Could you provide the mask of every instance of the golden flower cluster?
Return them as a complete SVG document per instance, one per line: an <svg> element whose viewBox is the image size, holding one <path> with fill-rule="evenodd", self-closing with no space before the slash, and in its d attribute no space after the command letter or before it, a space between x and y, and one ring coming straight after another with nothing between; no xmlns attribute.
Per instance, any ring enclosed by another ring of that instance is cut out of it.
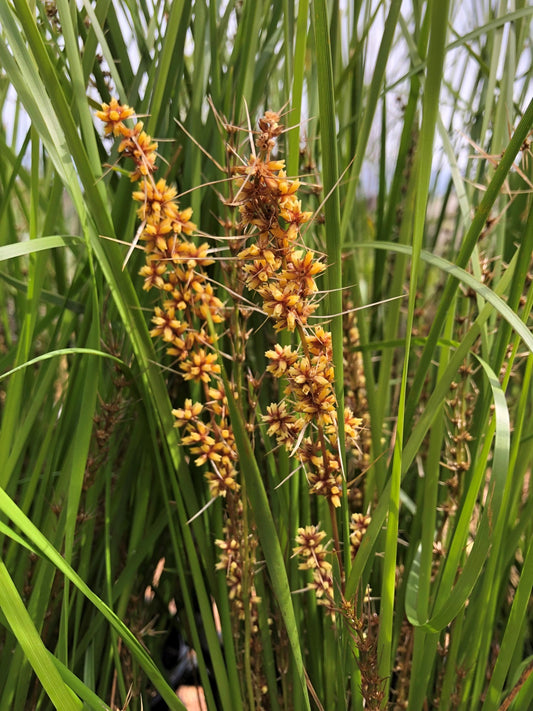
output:
<svg viewBox="0 0 533 711"><path fill-rule="evenodd" d="M348 407L338 414L335 392L331 332L309 321L318 308L316 280L327 267L302 241L301 229L311 218L311 213L303 211L297 193L301 183L286 176L284 160L274 160L271 154L283 129L275 112L267 111L260 121L251 157L233 170L237 190L232 202L240 211L239 234L237 262L245 287L256 293L276 332L297 333L298 345L275 344L266 351L267 371L280 383L281 399L270 404L263 418L269 434L298 460L306 473L310 493L324 496L330 507L334 537L334 552L341 559L334 509L342 504L343 477L338 436L338 417L343 415L346 445L353 450L359 446L361 419ZM131 197L138 203L139 235L147 258L140 272L146 291L156 290L162 296L153 311L151 335L165 343L167 354L173 357L184 380L195 383L203 402L188 400L172 411L194 463L205 470L211 497L224 497L225 524L222 537L215 542L220 551L217 569L225 571L230 599L238 620L250 613L255 636L258 598L252 582L256 566L254 536L244 532L237 468L238 457L213 336L208 324L224 322L227 309L214 292L206 270L213 262L208 243L196 244L191 208L180 209L176 190L163 179L154 179L157 168L157 144L144 130L142 121L135 122L133 110L113 99L96 114L105 124L104 134L120 139L118 154L134 162L131 180L138 183ZM331 554L324 542L326 534L315 525L298 529L294 552L302 558L300 569L312 570L312 586L320 602L334 615L334 593ZM367 517L352 519L350 542L353 556L368 525Z"/></svg>
<svg viewBox="0 0 533 711"><path fill-rule="evenodd" d="M268 690L263 663L261 634L259 624L259 606L261 599L257 593L254 582L256 572L258 568L257 554L258 542L257 532L253 520L249 519L245 512L241 495L230 492L225 501L225 524L222 531L223 537L214 541L219 550L219 561L215 568L225 574L230 607L232 612L232 623L237 661L237 667L240 673L250 673L257 710L265 708L265 696ZM245 660L248 651L248 666ZM249 628L249 635L244 631Z"/></svg>
<svg viewBox="0 0 533 711"><path fill-rule="evenodd" d="M314 277L324 272L325 266L314 258L313 253L307 250L295 248L300 226L310 219L311 212L302 212L301 203L295 195L300 183L288 179L284 170L284 160L270 160L270 153L282 128L278 122L280 116L268 111L259 123L261 131L255 141L260 154L250 156L247 165L236 167L238 191L234 202L238 203L242 230L248 232L253 228L254 243L240 252L238 256L242 261L246 285L261 296L265 312L273 319L275 329L293 331L306 325L309 317L318 307L311 299L317 290Z"/></svg>
<svg viewBox="0 0 533 711"><path fill-rule="evenodd" d="M237 474L236 466L237 458L233 432L227 418L227 400L220 382L218 388L210 387L207 391L209 399L204 406L200 403L193 403L191 399L186 399L184 407L175 409L171 412L176 418L175 426L183 429L182 443L190 448L191 454L195 456L195 464L199 466L208 465L205 475L213 498L226 495L228 491L238 492L239 486L236 480ZM208 424L201 417L202 413L208 413Z"/></svg>
<svg viewBox="0 0 533 711"><path fill-rule="evenodd" d="M225 571L231 604L236 608L238 619L243 620L246 614L243 597L243 585L245 585L247 593L252 632L258 632L257 603L261 601L257 594L253 583L254 567L249 564L250 559L255 565L255 552L257 545L257 538L249 534L247 543L248 551L248 562L244 560L244 554L242 523L242 505L239 501L232 516L223 528L224 539L216 539L215 543L221 551L219 561L216 565L216 569ZM242 580L246 570L248 574L247 580Z"/></svg>
<svg viewBox="0 0 533 711"><path fill-rule="evenodd" d="M133 110L113 99L96 114L105 122L105 134L122 138L118 149L121 156L131 158L135 165L131 180L140 181L132 197L139 205L137 214L141 224L137 234L144 243L146 262L140 273L144 279L144 290L157 289L162 297L153 314L151 335L166 344L167 353L175 358L184 380L196 384L195 391L200 391L202 403L187 397L182 405L172 410L176 426L182 431L182 443L187 447L195 464L204 469L211 497L223 497L225 522L221 538L215 542L219 550L219 560L215 568L225 573L233 619L236 644L248 621L251 637L247 642L253 652L251 664L258 709L267 690L261 663L261 637L258 626L258 598L253 582L257 566L256 555L257 540L253 532L253 520L245 524L237 468L238 459L233 431L229 421L228 404L217 354L214 348L216 336L210 336L209 322L220 323L225 319L225 307L215 294L205 270L213 263L207 243L196 245L191 238L196 230L190 209L179 210L177 191L163 179L155 180L157 145L144 131L140 121L131 129L123 122L133 117ZM244 646L235 644L241 672L243 667ZM237 399L240 393L235 389L232 395Z"/></svg>
<svg viewBox="0 0 533 711"><path fill-rule="evenodd" d="M354 558L361 544L363 536L364 536L371 522L371 516L360 513L352 513L350 521L350 545L352 558Z"/></svg>
<svg viewBox="0 0 533 711"><path fill-rule="evenodd" d="M235 463L237 459L232 429L227 417L227 409L217 356L213 349L213 337L208 334L208 322L219 323L224 320L224 305L216 296L204 270L215 261L210 257L208 243L197 245L189 239L195 232L191 208L180 210L176 190L163 179L154 180L158 145L144 130L140 120L131 128L124 122L134 116L134 109L119 104L115 98L95 114L105 123L104 134L122 138L118 148L120 156L132 159L135 167L130 176L132 181L140 181L131 197L140 204L136 214L141 222L138 234L144 243L146 263L139 273L144 277L144 290L158 289L161 293L161 305L155 306L150 336L163 340L168 354L175 358L184 380L200 383L205 399L204 405L186 400L184 407L173 410L177 426L184 429L183 444L189 446L198 466L208 465L206 476L213 497L238 490Z"/></svg>
<svg viewBox="0 0 533 711"><path fill-rule="evenodd" d="M332 570L332 565L327 559L330 552L323 543L326 533L320 530L318 526L311 525L299 528L295 540L297 545L293 549L294 555L299 555L302 561L299 565L299 570L312 570L312 581L309 588L315 590L319 603L325 605L332 614L335 606Z"/></svg>
<svg viewBox="0 0 533 711"><path fill-rule="evenodd" d="M332 363L331 333L309 323L309 318L318 308L316 278L325 271L325 265L301 243L300 227L311 219L311 212L303 212L297 194L300 182L286 177L284 161L270 158L276 139L283 130L277 113L267 112L259 122L259 132L255 140L257 150L244 165L235 168L238 190L234 202L239 205L241 232L254 242L239 252L246 286L261 297L263 310L273 320L275 331L298 332L300 343L298 348L277 344L265 353L270 363L266 369L277 379L283 378L286 384L283 401L269 405L264 421L268 426L268 434L274 437L305 465L311 492L322 495L335 507L341 506L342 476L338 449L337 405L334 390L334 369ZM357 441L360 422L347 407L344 414L347 437L350 443Z"/></svg>
<svg viewBox="0 0 533 711"><path fill-rule="evenodd" d="M345 401L357 416L361 418L362 425L359 432L357 447L352 448L352 461L354 469L359 472L363 472L370 466L371 437L370 420L366 388L366 380L361 350L359 333L354 305L350 299L345 299L343 303L345 314L343 320L345 369L344 367L345 387ZM354 497L357 492L350 491Z"/></svg>

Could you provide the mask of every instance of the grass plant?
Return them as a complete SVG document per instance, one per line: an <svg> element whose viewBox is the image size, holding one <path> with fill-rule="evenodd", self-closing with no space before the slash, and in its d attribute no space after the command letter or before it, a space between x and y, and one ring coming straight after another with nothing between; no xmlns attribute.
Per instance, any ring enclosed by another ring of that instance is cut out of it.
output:
<svg viewBox="0 0 533 711"><path fill-rule="evenodd" d="M173 673L181 660L209 711L361 711L367 709L458 711L520 711L533 705L533 649L531 644L533 403L533 171L532 14L528 3L413 2L134 0L12 0L0 3L0 226L0 709L184 709ZM177 638L192 651L186 661L172 645Z"/></svg>

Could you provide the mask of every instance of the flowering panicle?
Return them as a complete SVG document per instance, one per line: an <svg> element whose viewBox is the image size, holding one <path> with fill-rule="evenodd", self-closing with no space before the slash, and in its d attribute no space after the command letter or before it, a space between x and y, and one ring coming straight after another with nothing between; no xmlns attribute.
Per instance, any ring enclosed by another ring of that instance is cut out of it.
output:
<svg viewBox="0 0 533 711"><path fill-rule="evenodd" d="M138 232L146 254L146 262L140 271L146 290L156 289L161 292L161 302L153 310L151 337L162 339L168 354L175 358L184 380L199 383L203 389L206 401L204 405L187 400L183 408L173 410L177 426L183 429L183 444L189 447L197 466L208 466L206 475L212 496L225 496L228 491L238 491L235 444L232 430L228 420L217 356L213 349L213 338L208 332L208 322L221 323L225 317L225 306L215 294L204 270L215 261L210 256L208 243L196 244L188 238L193 236L196 229L190 208L180 209L175 188L168 185L164 178L154 179L158 145L144 130L140 120L131 128L124 122L134 116L134 109L119 104L114 98L95 114L105 123L104 134L121 138L118 148L120 156L132 159L136 167L130 175L132 181L139 181L131 197L139 204L137 214L141 224Z"/></svg>
<svg viewBox="0 0 533 711"><path fill-rule="evenodd" d="M209 465L205 475L208 482L212 497L225 496L230 491L237 492L239 488L236 465L237 457L233 432L227 418L227 409L225 404L221 407L216 396L203 405L199 403L193 403L191 399L186 400L183 408L174 409L172 412L176 419L175 425L183 430L182 443L190 448L191 453L197 466ZM208 424L199 416L203 413L208 413L209 418ZM210 387L208 393L219 395L219 390Z"/></svg>
<svg viewBox="0 0 533 711"><path fill-rule="evenodd" d="M334 594L332 570L332 565L327 558L331 553L323 543L326 533L313 525L298 528L295 540L297 545L293 547L293 554L300 556L301 562L299 566L299 570L312 570L312 581L309 588L315 590L319 603L325 606L331 614L334 614Z"/></svg>
<svg viewBox="0 0 533 711"><path fill-rule="evenodd" d="M259 132L256 137L256 151L244 165L235 168L237 191L233 203L238 205L240 216L239 232L245 236L246 242L238 254L243 284L258 296L263 310L273 323L275 332L296 332L299 345L276 343L266 351L267 372L280 383L280 400L269 405L262 419L267 427L267 434L299 461L306 475L310 493L324 497L329 505L334 540L331 550L325 542L326 533L314 525L298 528L293 551L300 559L299 569L312 571L308 588L314 590L318 601L332 618L340 611L350 627L361 626L361 621L344 613L343 585L344 581L343 563L335 513L341 503L343 492L343 475L340 456L338 416L344 417L345 448L354 454L355 467L361 469L361 450L360 435L366 408L361 407L365 384L356 392L353 383L347 383L351 395L343 412L339 413L335 395L332 336L322 325L314 325L310 320L318 307L316 279L324 273L326 266L314 252L305 246L301 238L300 228L311 219L311 213L303 212L297 194L300 182L287 178L283 160L273 160L271 154L281 130L278 113L268 112L259 122ZM360 514L352 514L348 545L354 559L371 518ZM339 564L339 590L335 588L331 558L335 554ZM351 335L356 332L355 323L350 319ZM359 646L364 649L366 642L361 640Z"/></svg>
<svg viewBox="0 0 533 711"><path fill-rule="evenodd" d="M238 459L234 435L229 419L228 404L217 355L214 349L216 336L210 335L209 322L220 323L226 319L226 308L216 295L205 271L213 262L207 242L199 245L191 241L196 229L190 208L180 210L177 198L177 191L163 179L155 180L157 143L144 132L142 121L130 128L123 122L134 115L134 111L113 99L96 114L105 124L104 134L121 138L118 153L133 160L135 168L130 177L139 184L131 197L139 204L137 215L141 223L138 232L146 254L146 262L140 271L146 292L154 289L161 293L161 298L153 313L151 335L165 343L167 353L175 358L184 381L195 383L203 396L203 403L186 399L182 406L173 409L175 426L181 429L183 445L187 446L194 464L204 469L211 497L223 497L225 520L222 539L215 541L220 553L216 569L225 571L237 640L244 624L248 624L251 633L246 645L252 645L252 669L257 709L262 707L261 700L267 689L261 665L261 636L259 632L257 607L260 601L255 591L253 579L257 568L256 557L257 540L253 533L253 522L248 522L243 512L237 466ZM236 649L239 660L245 657L242 645ZM295 261L293 271L305 267ZM233 396L237 399L240 393L235 389Z"/></svg>
<svg viewBox="0 0 533 711"><path fill-rule="evenodd" d="M364 536L371 522L371 516L359 513L354 513L351 515L350 526L350 545L352 558L354 558L358 551Z"/></svg>
<svg viewBox="0 0 533 711"><path fill-rule="evenodd" d="M229 591L229 597L232 604L237 610L237 618L244 621L245 613L243 598L243 586L246 586L246 592L252 612L252 632L258 632L258 623L256 606L260 599L257 594L253 582L253 571L248 565L248 578L243 580L244 571L246 567L243 556L242 502L238 501L236 505L236 509L228 520L223 529L224 538L214 542L221 551L220 559L216 566L216 570L225 570ZM257 537L249 533L247 541L249 556L255 563L255 551L257 547Z"/></svg>
<svg viewBox="0 0 533 711"><path fill-rule="evenodd" d="M223 538L214 541L220 552L219 561L216 565L216 569L225 572L232 617L234 636L236 641L237 665L240 673L245 673L245 649L237 642L243 638L240 634L248 615L250 634L249 639L242 642L250 644L249 665L248 672L251 676L256 709L266 708L265 703L268 688L262 660L258 608L261 601L255 589L254 580L257 565L256 552L258 542L255 530L245 533L242 501L231 495L228 514L223 531Z"/></svg>
<svg viewBox="0 0 533 711"><path fill-rule="evenodd" d="M316 526L299 527L294 552L301 557L300 569L313 571L310 587L331 616L343 606L336 603L331 556L336 554L340 569L339 583L343 584L342 558L335 511L341 504L344 483L340 452L338 417L343 417L346 449L360 453L361 408L357 398L346 399L351 406L339 413L335 393L331 332L311 321L319 306L317 280L325 271L326 263L302 241L301 230L313 215L303 210L297 195L301 183L286 176L284 161L271 157L282 128L279 114L268 110L260 120L251 157L232 170L236 189L231 203L239 210L238 236L228 242L231 252L230 268L241 277L242 288L237 284L233 293L240 294L245 287L254 293L277 333L297 334L298 345L275 343L266 352L268 374L279 382L280 400L269 405L263 419L268 434L296 458L305 472L310 493L326 498L332 521L333 549L323 542L327 534ZM208 325L234 319L229 330L233 335L235 362L243 363L246 345L245 315L242 308L227 309L216 294L206 272L214 262L208 243L197 244L191 208L180 209L176 188L156 176L158 144L144 130L142 121L135 122L134 111L113 99L96 114L105 123L104 133L119 139L118 154L134 162L131 180L137 184L132 194L140 224L137 233L146 253L145 263L140 272L144 290L161 294L152 316L151 336L160 340L174 360L184 381L189 381L201 395L201 402L188 399L172 411L183 442L196 466L204 469L211 497L223 497L224 525L221 538L215 541L220 553L216 569L225 572L237 639L241 627L248 627L253 644L260 644L257 607L260 601L254 586L257 544L252 520L247 520L247 500L243 500L238 478L238 455L215 346L217 338ZM352 515L349 546L354 557L370 520L362 514ZM253 424L256 391L262 378L248 377L251 428ZM254 669L257 689L266 690L259 668ZM235 399L246 389L235 387Z"/></svg>
<svg viewBox="0 0 533 711"><path fill-rule="evenodd" d="M286 177L284 160L272 160L271 153L282 130L277 113L269 111L259 122L259 132L255 140L257 150L244 165L235 167L237 191L234 201L239 207L241 232L247 235L250 244L239 252L245 285L261 297L263 309L272 320L276 331L298 332L301 346L296 349L278 344L266 352L269 363L266 370L276 378L285 380L284 399L269 406L263 420L268 426L268 433L295 455L305 466L311 493L321 494L335 507L341 506L342 478L337 437L337 406L334 389L331 336L323 327L310 325L309 318L318 308L316 278L322 274L327 266L301 243L300 228L311 219L311 213L302 211L297 194L300 182ZM356 443L361 422L348 407L344 413L346 430L350 443Z"/></svg>

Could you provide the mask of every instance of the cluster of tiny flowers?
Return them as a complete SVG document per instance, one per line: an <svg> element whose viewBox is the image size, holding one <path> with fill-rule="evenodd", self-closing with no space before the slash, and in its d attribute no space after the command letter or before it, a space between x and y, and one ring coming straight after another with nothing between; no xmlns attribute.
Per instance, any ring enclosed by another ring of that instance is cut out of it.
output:
<svg viewBox="0 0 533 711"><path fill-rule="evenodd" d="M187 399L183 407L171 410L176 419L175 426L183 430L182 443L190 448L190 452L196 457L194 461L197 466L208 465L205 474L213 499L219 496L225 497L229 491L238 492L240 487L236 480L237 474L236 464L238 460L233 431L230 423L226 396L222 380L218 376L221 367L215 363L215 355L200 348L200 352L192 352L186 363L185 379L199 380L202 384L205 400L204 404Z"/></svg>
<svg viewBox="0 0 533 711"><path fill-rule="evenodd" d="M315 591L319 603L325 606L332 615L334 611L334 594L332 570L332 565L327 559L329 552L327 548L323 543L326 533L314 525L299 528L295 539L296 545L293 549L294 555L299 555L302 561L299 565L299 570L312 570L312 581L308 587Z"/></svg>
<svg viewBox="0 0 533 711"><path fill-rule="evenodd" d="M243 557L242 504L239 500L237 507L241 509L234 512L233 516L227 522L223 529L224 539L216 539L215 543L221 551L219 561L216 565L216 569L225 571L230 601L236 610L238 619L244 620L245 612L243 598L243 577L246 566ZM258 629L257 604L260 600L256 593L253 583L254 566L247 566L249 573L246 583L251 621L251 631L255 633ZM248 535L248 553L251 560L255 563L255 550L257 546L257 538L252 535Z"/></svg>
<svg viewBox="0 0 533 711"><path fill-rule="evenodd" d="M154 180L158 144L143 130L143 123L138 120L132 128L124 122L135 116L132 108L119 104L115 98L95 113L105 124L104 133L121 139L118 149L120 156L132 159L135 167L130 176L138 185L132 196L140 205L137 211L141 223L138 233L144 244L146 263L140 272L144 279L144 289L148 291L154 288L161 292L161 303L153 311L151 335L166 344L168 354L174 357L185 380L199 383L203 390L205 405L187 400L183 408L173 410L177 426L184 429L183 443L190 447L197 466L210 465L206 475L213 496L225 495L229 490L236 491L236 455L232 430L227 418L227 407L212 337L208 333L208 320L218 324L224 320L224 305L216 296L204 269L212 264L207 243L197 245L188 239L196 230L190 207L180 211L176 190L163 179Z"/></svg>
<svg viewBox="0 0 533 711"><path fill-rule="evenodd" d="M344 367L345 387L345 401L357 416L361 418L362 423L356 448L352 448L353 469L359 473L366 470L370 465L371 435L370 420L366 388L366 381L361 350L359 333L354 305L350 300L344 300L345 315L343 319L345 369Z"/></svg>
<svg viewBox="0 0 533 711"><path fill-rule="evenodd" d="M350 526L350 546L352 559L354 558L358 551L362 541L363 536L364 536L371 522L371 517L361 513L354 513L351 515Z"/></svg>
<svg viewBox="0 0 533 711"><path fill-rule="evenodd" d="M293 547L293 554L300 556L302 561L299 566L299 570L312 570L313 580L309 587L315 590L320 602L326 606L332 613L334 608L334 602L332 566L327 558L330 552L323 542L327 534L317 526L311 525L299 528L295 540L297 545ZM366 515L356 513L351 515L350 526L350 540L351 558L355 558L363 537L366 532L371 521L371 517ZM364 599L368 600L368 591Z"/></svg>
<svg viewBox="0 0 533 711"><path fill-rule="evenodd" d="M191 399L186 399L184 406L171 411L176 419L175 425L183 429L182 443L190 448L191 454L195 456L195 464L200 467L206 464L210 467L205 475L209 485L212 497L225 496L230 491L236 492L240 489L236 479L237 474L236 465L237 458L233 431L227 419L227 402L222 383L218 382L218 387L211 387L207 388L208 401L203 405L197 402L193 403ZM208 413L209 421L207 425L201 416L204 412Z"/></svg>
<svg viewBox="0 0 533 711"><path fill-rule="evenodd" d="M364 698L370 702L368 708L380 709L381 705L375 705L375 699L383 700L382 682L376 673L377 665L375 640L365 630L364 619L356 614L357 603L355 599L348 601L342 596L338 606L334 598L334 587L331 564L328 559L331 553L324 541L326 533L313 525L299 528L295 540L296 544L293 548L293 553L300 557L299 570L312 570L312 579L307 588L315 591L318 603L324 607L328 615L335 621L339 612L351 631L359 652L357 662L361 672L361 685ZM351 522L351 534L350 538L352 559L356 554L362 538L370 522L370 517L359 514L353 514ZM364 604L370 605L370 588L368 585L362 600Z"/></svg>
<svg viewBox="0 0 533 711"><path fill-rule="evenodd" d="M226 522L223 528L223 538L214 541L219 550L219 561L215 568L225 573L236 645L237 667L242 672L244 668L245 644L250 646L250 669L257 709L264 709L264 697L268 690L262 662L262 645L259 624L259 605L261 601L254 584L254 579L257 568L257 556L258 538L252 521L250 530L245 533L242 498L234 494L229 494L226 500ZM249 621L250 638L243 640L242 633L247 616Z"/></svg>
<svg viewBox="0 0 533 711"><path fill-rule="evenodd" d="M144 290L158 290L163 296L153 312L151 335L166 344L167 353L175 358L184 380L196 383L201 392L202 402L185 399L183 406L172 409L176 425L182 431L182 443L188 448L195 465L203 467L212 498L223 497L226 522L221 539L215 542L220 552L216 568L225 572L236 633L246 615L250 616L251 643L254 654L253 672L258 708L267 689L261 667L261 641L258 625L258 598L253 582L256 569L256 537L244 533L242 504L237 479L237 454L233 432L229 419L228 404L212 337L209 333L208 322L221 323L225 317L225 307L216 296L204 270L214 262L209 255L208 243L197 245L188 239L196 230L190 209L179 210L177 191L163 179L155 180L157 145L144 131L141 121L130 128L124 122L134 116L134 111L113 99L96 114L105 124L105 134L120 137L119 154L133 160L135 168L131 174L132 181L140 181L132 196L140 205L137 212L141 225L137 233L144 244L146 263L140 272L144 280ZM237 647L238 658L242 658L242 649Z"/></svg>
<svg viewBox="0 0 533 711"><path fill-rule="evenodd" d="M295 197L300 182L287 179L283 160L271 160L270 155L277 137L282 131L278 114L268 110L259 122L260 131L256 139L258 154L251 155L247 165L235 167L236 183L239 189L235 200L239 205L242 230L253 234L254 243L240 252L247 287L261 295L265 312L273 319L275 329L292 331L307 324L308 318L318 307L311 299L317 289L314 277L324 271L325 266L313 258L313 252L296 248L300 226L310 219L311 213L301 211L301 202Z"/></svg>
<svg viewBox="0 0 533 711"><path fill-rule="evenodd" d="M325 497L335 507L341 506L342 480L337 437L337 406L334 390L331 335L320 326L311 326L307 320L317 309L315 280L326 268L312 252L300 244L300 228L311 218L311 213L302 211L297 195L299 181L287 178L282 160L271 160L271 153L282 130L277 113L267 111L259 123L259 132L256 138L257 152L250 157L246 165L236 167L238 192L235 199L240 211L240 230L254 241L239 253L246 286L261 296L263 309L272 320L276 331L297 331L301 345L297 348L277 344L265 353L270 363L266 368L274 377L285 381L284 400L270 405L264 418L269 436L273 436L305 465L311 492ZM347 408L344 414L347 444L356 443L361 420Z"/></svg>

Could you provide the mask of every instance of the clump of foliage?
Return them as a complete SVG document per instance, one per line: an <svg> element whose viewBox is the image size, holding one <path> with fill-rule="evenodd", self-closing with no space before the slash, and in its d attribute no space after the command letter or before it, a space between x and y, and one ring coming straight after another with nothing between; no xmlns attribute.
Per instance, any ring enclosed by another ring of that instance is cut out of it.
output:
<svg viewBox="0 0 533 711"><path fill-rule="evenodd" d="M523 709L533 700L530 596L533 580L531 522L533 229L531 148L531 9L500 12L479 0L475 20L462 14L461 3L362 3L353 8L336 2L256 3L40 3L0 3L3 118L0 179L2 240L0 491L0 640L0 708L22 709L186 708L175 692L186 672L208 710ZM469 98L455 77L471 83Z"/></svg>

